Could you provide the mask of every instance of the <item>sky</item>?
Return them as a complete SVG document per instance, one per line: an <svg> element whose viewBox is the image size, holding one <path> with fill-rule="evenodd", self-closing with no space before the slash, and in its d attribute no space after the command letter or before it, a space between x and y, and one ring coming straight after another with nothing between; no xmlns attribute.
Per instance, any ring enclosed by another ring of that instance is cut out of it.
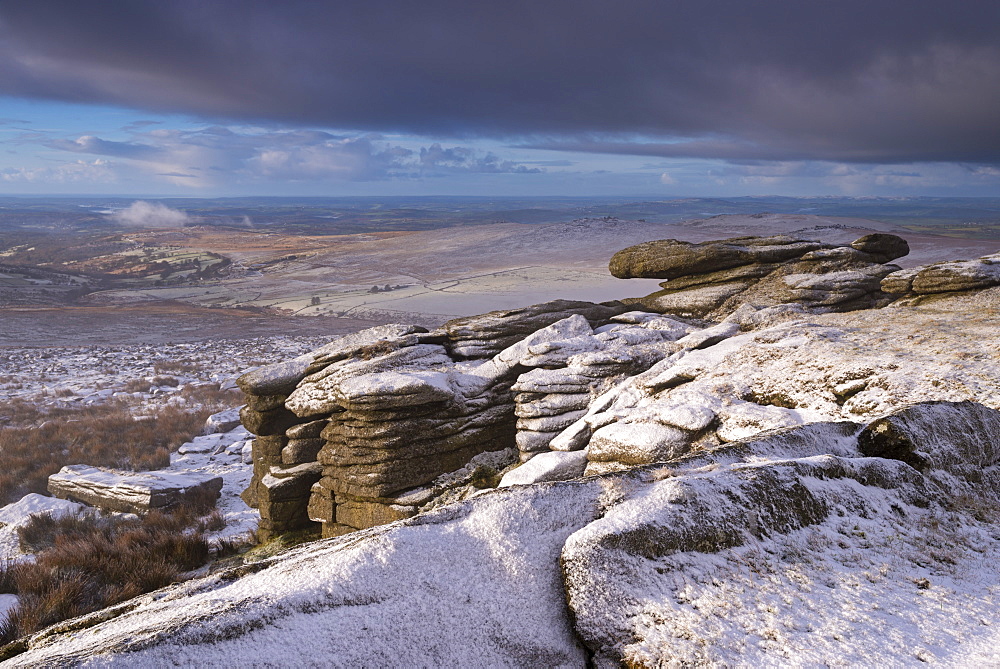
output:
<svg viewBox="0 0 1000 669"><path fill-rule="evenodd" d="M152 0L14 0L0 4L0 194L160 195L164 196L541 195L669 197L758 195L937 196L1000 196L1000 1L848 0L809 2L798 0L511 0L483 3L464 0L296 1Z"/></svg>

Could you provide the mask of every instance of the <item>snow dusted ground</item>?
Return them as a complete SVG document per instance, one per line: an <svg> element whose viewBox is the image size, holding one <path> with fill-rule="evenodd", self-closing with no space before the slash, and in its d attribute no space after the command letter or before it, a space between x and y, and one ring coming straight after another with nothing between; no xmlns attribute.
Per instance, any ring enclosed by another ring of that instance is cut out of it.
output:
<svg viewBox="0 0 1000 669"><path fill-rule="evenodd" d="M962 513L947 514L937 504L921 509L919 475L898 462L887 470L899 488L888 490L850 478L844 486L828 477L831 467L881 467L867 459L847 460L822 456L781 463L742 464L666 478L653 469L570 482L505 488L405 521L298 548L241 578L223 574L168 588L118 608L119 616L96 627L37 641L34 649L7 662L10 666L69 663L85 666L570 666L585 667L587 656L572 633L563 586L567 583L576 626L587 639L622 644L625 657L638 666L656 666L665 656L683 663L752 666L911 666L927 660L946 666L987 666L999 661L1000 635L995 615L1000 569L997 528ZM799 483L834 506L824 521L715 552L685 550L709 517L723 528L734 521L729 495L753 485L758 471L777 470L778 480L795 489ZM657 547L658 535L674 550ZM610 659L599 654L598 667Z"/></svg>
<svg viewBox="0 0 1000 669"><path fill-rule="evenodd" d="M223 478L223 487L216 506L226 520L226 526L221 530L206 534L212 540L242 537L255 532L259 518L258 511L247 506L240 496L249 484L252 474L252 466L243 454L250 452L248 443L253 436L241 426L229 431L199 437L180 447L177 453L171 454L171 464L165 471L169 472L209 474Z"/></svg>
<svg viewBox="0 0 1000 669"><path fill-rule="evenodd" d="M87 406L125 398L138 414L164 405L189 406L192 411L199 409L184 396L185 387L210 384L232 389L236 377L257 364L296 356L329 341L331 337L301 336L278 336L262 338L151 345L35 348L0 347L0 420L5 402L19 400L42 407ZM259 519L257 511L248 507L239 496L249 483L251 466L243 462L243 447L252 436L240 426L230 431L199 436L171 455L171 466L165 471L205 473L223 477L224 484L218 507L228 522L223 530L209 534L210 539L241 537L254 530ZM25 523L31 513L54 513L83 509L82 505L33 494L0 510L0 559L31 559L20 552L16 528ZM153 379L167 379L170 385L157 385Z"/></svg>
<svg viewBox="0 0 1000 669"><path fill-rule="evenodd" d="M31 493L16 502L0 508L0 561L5 563L18 560L31 559L30 555L22 553L19 543L17 529L27 523L31 516L37 514L48 514L56 517L81 511L85 509L84 505L35 493ZM9 604L6 608L0 604L0 608L6 610L16 602L16 596L10 595L13 599L4 600Z"/></svg>
<svg viewBox="0 0 1000 669"><path fill-rule="evenodd" d="M47 403L77 404L101 403L116 393L127 393L125 385L157 377L174 377L179 383L215 383L232 388L234 379L248 369L257 365L299 355L329 341L333 337L307 337L274 336L250 339L223 339L205 342L120 346L49 347L45 348L8 346L0 346L0 402L16 398ZM151 399L157 395L167 395L179 389L175 386L154 387L150 384L133 396L140 399Z"/></svg>

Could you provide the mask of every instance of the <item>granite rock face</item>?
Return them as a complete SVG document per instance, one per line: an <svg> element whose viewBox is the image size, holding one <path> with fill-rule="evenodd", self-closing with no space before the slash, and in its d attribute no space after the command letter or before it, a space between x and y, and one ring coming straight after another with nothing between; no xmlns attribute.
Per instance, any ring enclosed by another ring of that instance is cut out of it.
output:
<svg viewBox="0 0 1000 669"><path fill-rule="evenodd" d="M516 438L522 463L540 452L549 450L550 442L561 432L583 418L594 399L625 378L648 368L682 346L681 341L697 328L684 322L657 314L634 311L612 317L611 322L589 334L530 347L520 363L529 370L519 376L514 386L515 413L518 417Z"/></svg>
<svg viewBox="0 0 1000 669"><path fill-rule="evenodd" d="M417 326L386 325L349 335L301 357L248 372L238 382L248 399L240 414L247 429L257 435L252 448L254 478L242 497L260 510L262 537L320 522L325 535L332 536L409 517L465 485L470 495L477 482L490 480L516 460L517 430L553 435L574 420L588 406L591 385L631 365L641 356L663 357L639 348L623 359L607 359L603 366L577 385L577 398L553 400L517 413L514 395L518 378L535 366L566 366L564 350L578 352L572 345L560 345L588 336L628 309L622 305L559 301L454 321L431 333ZM661 342L663 334L643 329L644 337ZM673 323L677 336L687 333L682 325ZM595 353L608 345L590 346Z"/></svg>
<svg viewBox="0 0 1000 669"><path fill-rule="evenodd" d="M857 240L849 246L838 246L784 236L735 238L711 242L693 243L670 240L648 242L619 251L611 258L609 269L618 278L649 278L668 279L661 284L662 290L642 298L627 301L658 312L713 319L724 318L744 304L764 307L794 303L814 312L850 310L883 306L892 300L881 289L881 279L901 268L887 263L908 253L908 245L901 237L885 234L871 234Z"/></svg>
<svg viewBox="0 0 1000 669"><path fill-rule="evenodd" d="M1000 412L977 403L967 402L925 402L906 407L869 424L858 436L859 448L864 455L900 460L938 480L942 487L957 490L959 484L990 482L988 488L1000 494Z"/></svg>
<svg viewBox="0 0 1000 669"><path fill-rule="evenodd" d="M1000 254L994 254L973 260L955 261L937 263L896 271L887 275L882 281L881 286L883 291L896 297L900 305L915 305L932 299L969 291L979 290L1000 285Z"/></svg>
<svg viewBox="0 0 1000 669"><path fill-rule="evenodd" d="M602 324L615 315L630 310L620 303L597 304L588 302L564 300L556 300L518 309L495 311L480 315L452 320L441 326L447 334L446 347L456 360L489 358L535 331L575 314L582 315L595 325Z"/></svg>

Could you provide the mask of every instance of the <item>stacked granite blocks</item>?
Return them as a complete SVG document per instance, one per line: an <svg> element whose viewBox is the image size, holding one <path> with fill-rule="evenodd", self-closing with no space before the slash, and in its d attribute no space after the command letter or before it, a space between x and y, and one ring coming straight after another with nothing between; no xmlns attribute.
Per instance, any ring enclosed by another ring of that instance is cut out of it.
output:
<svg viewBox="0 0 1000 669"><path fill-rule="evenodd" d="M547 451L553 438L586 415L592 401L625 378L649 368L677 349L675 342L694 330L694 326L673 318L645 312L629 312L613 316L609 323L593 331L566 340L546 342L529 347L528 354L521 359L521 365L532 369L520 375L514 386L515 414L518 418L516 441L522 462L526 462L539 453Z"/></svg>
<svg viewBox="0 0 1000 669"><path fill-rule="evenodd" d="M321 522L324 536L334 536L412 516L442 494L439 478L464 467L482 454L498 454L491 462L516 461L516 421L512 386L527 368L522 364L532 346L589 334L627 308L617 303L602 305L584 302L557 301L520 309L451 321L433 333L417 326L387 325L348 335L297 359L253 370L238 380L248 399L241 415L245 426L257 436L253 445L254 477L243 498L260 509L262 538Z"/></svg>

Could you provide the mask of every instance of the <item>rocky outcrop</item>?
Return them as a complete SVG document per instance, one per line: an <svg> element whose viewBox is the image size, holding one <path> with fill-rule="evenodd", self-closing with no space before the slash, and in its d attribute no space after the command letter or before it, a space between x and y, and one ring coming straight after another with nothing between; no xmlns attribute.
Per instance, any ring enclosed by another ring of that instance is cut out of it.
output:
<svg viewBox="0 0 1000 669"><path fill-rule="evenodd" d="M983 353L965 336L947 344L957 355L945 362L936 351L913 347L901 334L936 327L916 311L880 320L882 336L850 326L801 324L808 312L796 303L758 309L746 303L720 323L710 324L652 312L620 312L594 322L577 313L533 332L489 358L470 359L456 353L446 330L427 332L407 326L386 326L361 333L295 361L295 375L287 362L240 381L248 392L257 378L281 395L248 395L244 416L249 428L259 432L252 451L256 477L245 496L259 499L263 535L320 522L328 536L408 517L430 507L493 484L517 460L525 464L540 454L581 452L585 455L549 455L522 472L510 471L508 483L574 477L582 465L589 476L681 458L775 430L821 421L865 421L922 399L957 401L975 398L990 406L1000 406L1000 392L977 368ZM877 236L858 244L889 256L901 249ZM523 313L564 315L562 307L550 312L536 306L513 315L521 328ZM585 309L604 318L609 307L591 305Z"/></svg>
<svg viewBox="0 0 1000 669"><path fill-rule="evenodd" d="M912 406L889 417L897 433L906 433L907 447L858 445L859 424L821 423L791 428L661 463L575 481L505 487L347 539L316 542L269 560L172 587L36 634L7 649L10 666L46 666L86 662L107 666L315 664L317 647L301 639L323 639L321 652L343 666L402 665L576 666L773 665L804 659L794 654L807 647L809 662L889 665L939 659L972 665L977 648L995 648L996 632L982 621L992 621L1000 565L995 516L987 510L996 482L966 480L959 497L935 474L962 461L995 468L1000 412L969 403ZM923 473L894 456L906 453L929 453ZM964 438L962 431L975 424L982 439ZM861 432L883 432L872 422Z"/></svg>
<svg viewBox="0 0 1000 669"><path fill-rule="evenodd" d="M995 254L972 260L942 262L896 271L889 274L881 281L882 290L897 299L899 305L914 305L934 299L1000 285L1000 254Z"/></svg>
<svg viewBox="0 0 1000 669"><path fill-rule="evenodd" d="M457 360L466 359L481 359L491 357L538 330L573 315L581 315L596 325L602 324L615 315L629 310L619 303L598 304L580 301L556 300L513 310L495 311L480 315L456 319L443 324L442 330L448 334L445 343L450 355Z"/></svg>
<svg viewBox="0 0 1000 669"><path fill-rule="evenodd" d="M866 455L900 460L934 478L941 487L956 493L969 484L986 484L984 489L1000 495L1000 412L974 402L924 402L910 406L874 421L859 434L858 441L861 452Z"/></svg>
<svg viewBox="0 0 1000 669"><path fill-rule="evenodd" d="M868 534L869 554L891 555L891 532L870 529L874 518L898 531L899 521L886 511L893 506L906 514L944 503L943 495L903 462L827 456L722 466L705 475L682 475L644 484L601 518L569 537L560 557L568 599L577 630L598 666L645 666L748 663L755 665L772 664L777 648L744 647L741 635L761 635L768 624L759 616L749 616L757 602L787 588L777 588L765 578L745 592L738 564L752 573L772 574L794 549L802 561L812 562L804 571L818 575L838 562L824 546L810 547L801 534L818 538L849 523ZM797 622L817 630L839 614L810 607ZM849 652L865 656L875 639L858 648L856 639ZM826 649L819 656L842 655L817 639ZM725 599L737 610L723 613ZM748 629L738 629L745 615ZM846 549L856 542L841 542Z"/></svg>
<svg viewBox="0 0 1000 669"><path fill-rule="evenodd" d="M553 405L524 415L515 411L514 388L520 375L535 365L557 366L557 342L587 336L627 309L621 305L560 301L454 321L433 332L415 326L387 325L349 335L301 357L255 370L238 379L248 401L241 414L245 427L256 435L253 446L254 477L243 498L260 509L262 537L319 523L328 537L412 516L435 502L449 489L488 479L516 460L515 435L519 427L553 434L575 418L558 418L573 402ZM643 354L638 346L631 359L611 360L580 387L577 412L586 407L590 387ZM451 475L492 454L457 479ZM646 330L652 339L663 337Z"/></svg>
<svg viewBox="0 0 1000 669"><path fill-rule="evenodd" d="M530 346L520 365L532 369L520 375L514 385L515 414L518 418L516 440L523 463L539 452L549 450L549 444L555 436L584 416L593 399L626 377L648 368L683 345L677 342L698 329L684 322L660 315L643 312L629 312L611 317L611 322L593 332L581 334L577 337Z"/></svg>
<svg viewBox="0 0 1000 669"><path fill-rule="evenodd" d="M127 472L85 465L69 465L48 478L48 491L56 497L85 504L109 511L143 514L155 510L168 510L191 499L218 498L224 479L203 474L160 471Z"/></svg>
<svg viewBox="0 0 1000 669"><path fill-rule="evenodd" d="M942 360L939 350L912 346L903 334L938 326L932 314L923 319L916 313L882 320L877 337L871 328L860 331L855 321L844 327L796 322L784 323L745 332L734 321L696 330L660 348L663 357L640 372L613 378L571 425L548 438L548 450L565 452L586 451L590 475L675 459L774 430L820 421L864 421L883 416L922 399L954 402L976 398L990 406L1000 407L1000 387L985 375L979 361L994 348L987 340L982 347L963 334L943 345L953 347L954 358ZM763 312L744 307L737 316L750 323ZM969 434L978 434L983 430L970 424ZM522 375L519 385L538 372Z"/></svg>
<svg viewBox="0 0 1000 669"><path fill-rule="evenodd" d="M655 311L720 320L746 303L759 307L796 303L812 311L842 311L882 306L892 300L881 289L881 279L901 268L887 263L908 253L907 241L893 235L876 233L862 237L848 246L838 246L784 236L735 238L711 242L693 243L671 240L648 242L624 249L613 256L609 265L612 275L621 278L664 278L661 291L629 301Z"/></svg>

